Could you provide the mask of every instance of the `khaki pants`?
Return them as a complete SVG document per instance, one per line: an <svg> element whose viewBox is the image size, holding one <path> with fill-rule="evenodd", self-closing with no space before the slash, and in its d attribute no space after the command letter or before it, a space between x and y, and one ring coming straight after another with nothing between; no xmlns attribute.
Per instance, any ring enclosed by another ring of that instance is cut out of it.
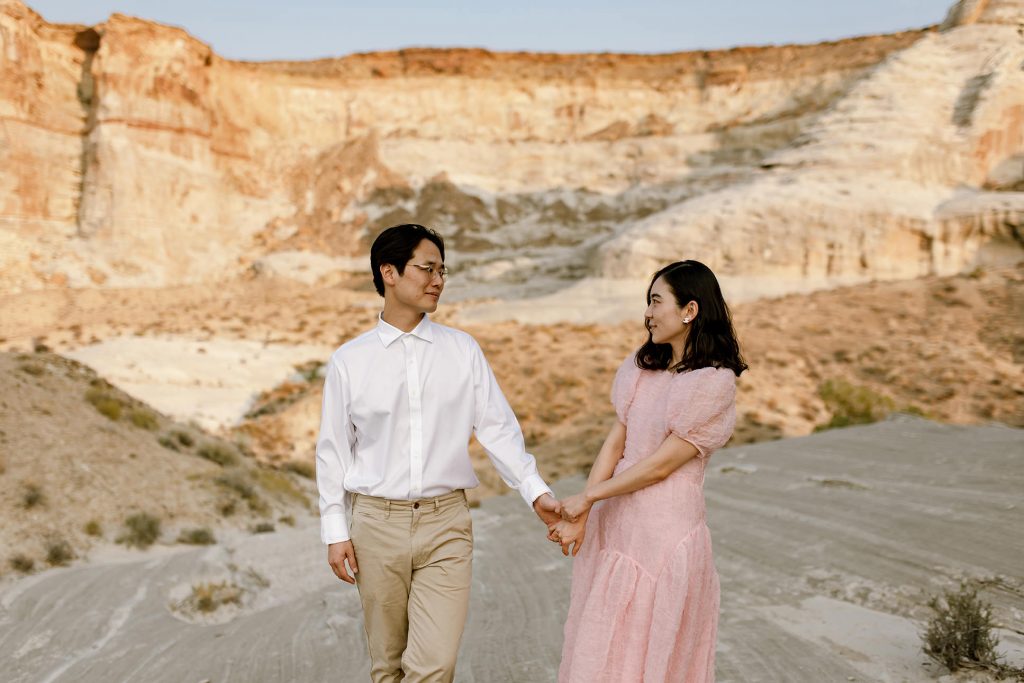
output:
<svg viewBox="0 0 1024 683"><path fill-rule="evenodd" d="M445 496L417 501L389 500L362 495L355 495L350 531L359 569L356 579L364 614L364 621L371 661L371 678L374 683L407 682L449 682L453 680L457 654L468 611L472 571L472 523L464 491L459 490Z"/></svg>

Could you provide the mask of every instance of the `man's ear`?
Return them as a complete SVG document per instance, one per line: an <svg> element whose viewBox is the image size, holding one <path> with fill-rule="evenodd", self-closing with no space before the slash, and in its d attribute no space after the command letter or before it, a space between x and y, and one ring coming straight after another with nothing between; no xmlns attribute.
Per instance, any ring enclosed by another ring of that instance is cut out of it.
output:
<svg viewBox="0 0 1024 683"><path fill-rule="evenodd" d="M379 269L384 283L393 287L396 283L397 275L397 270L394 265L385 263L380 265Z"/></svg>

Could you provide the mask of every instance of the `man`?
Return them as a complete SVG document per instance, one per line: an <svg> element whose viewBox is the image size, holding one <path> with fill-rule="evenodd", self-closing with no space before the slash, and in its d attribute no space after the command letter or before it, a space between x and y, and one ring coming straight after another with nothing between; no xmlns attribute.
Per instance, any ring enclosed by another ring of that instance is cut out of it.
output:
<svg viewBox="0 0 1024 683"><path fill-rule="evenodd" d="M557 522L561 508L538 473L534 458L525 451L522 431L476 341L466 333L432 322L427 314L435 312L447 277L442 236L420 225L406 224L386 229L371 246L371 270L376 290L385 301L376 327L341 346L330 359L325 380L321 426L316 452L323 542L328 545L328 562L340 580L357 584L363 609L373 681L452 681L459 644L468 611L473 541L469 509L464 490L478 485L466 447L473 432L505 482L518 491L546 525Z"/></svg>

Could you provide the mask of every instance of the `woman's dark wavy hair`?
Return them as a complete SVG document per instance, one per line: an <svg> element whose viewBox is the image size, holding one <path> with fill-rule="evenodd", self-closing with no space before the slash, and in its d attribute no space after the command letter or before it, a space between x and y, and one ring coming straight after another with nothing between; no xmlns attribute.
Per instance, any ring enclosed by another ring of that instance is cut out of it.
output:
<svg viewBox="0 0 1024 683"><path fill-rule="evenodd" d="M738 376L749 367L742 358L728 307L722 295L718 281L712 271L702 263L692 260L687 260L669 264L654 274L647 292L648 306L651 301L651 291L656 280L662 277L672 292L679 308L694 300L698 306L698 314L691 322L681 361L672 369L679 372L707 367L728 368ZM657 370L669 369L672 356L671 344L655 344L649 332L647 341L637 352L635 358L636 365L642 369Z"/></svg>

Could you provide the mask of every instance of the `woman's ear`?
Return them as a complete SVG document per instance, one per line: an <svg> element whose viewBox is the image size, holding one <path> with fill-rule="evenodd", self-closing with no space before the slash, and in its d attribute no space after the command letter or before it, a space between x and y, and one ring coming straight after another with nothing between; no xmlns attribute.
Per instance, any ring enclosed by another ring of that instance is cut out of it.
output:
<svg viewBox="0 0 1024 683"><path fill-rule="evenodd" d="M696 301L689 301L685 308L684 321L687 322L692 322L697 316L699 312L699 306Z"/></svg>

